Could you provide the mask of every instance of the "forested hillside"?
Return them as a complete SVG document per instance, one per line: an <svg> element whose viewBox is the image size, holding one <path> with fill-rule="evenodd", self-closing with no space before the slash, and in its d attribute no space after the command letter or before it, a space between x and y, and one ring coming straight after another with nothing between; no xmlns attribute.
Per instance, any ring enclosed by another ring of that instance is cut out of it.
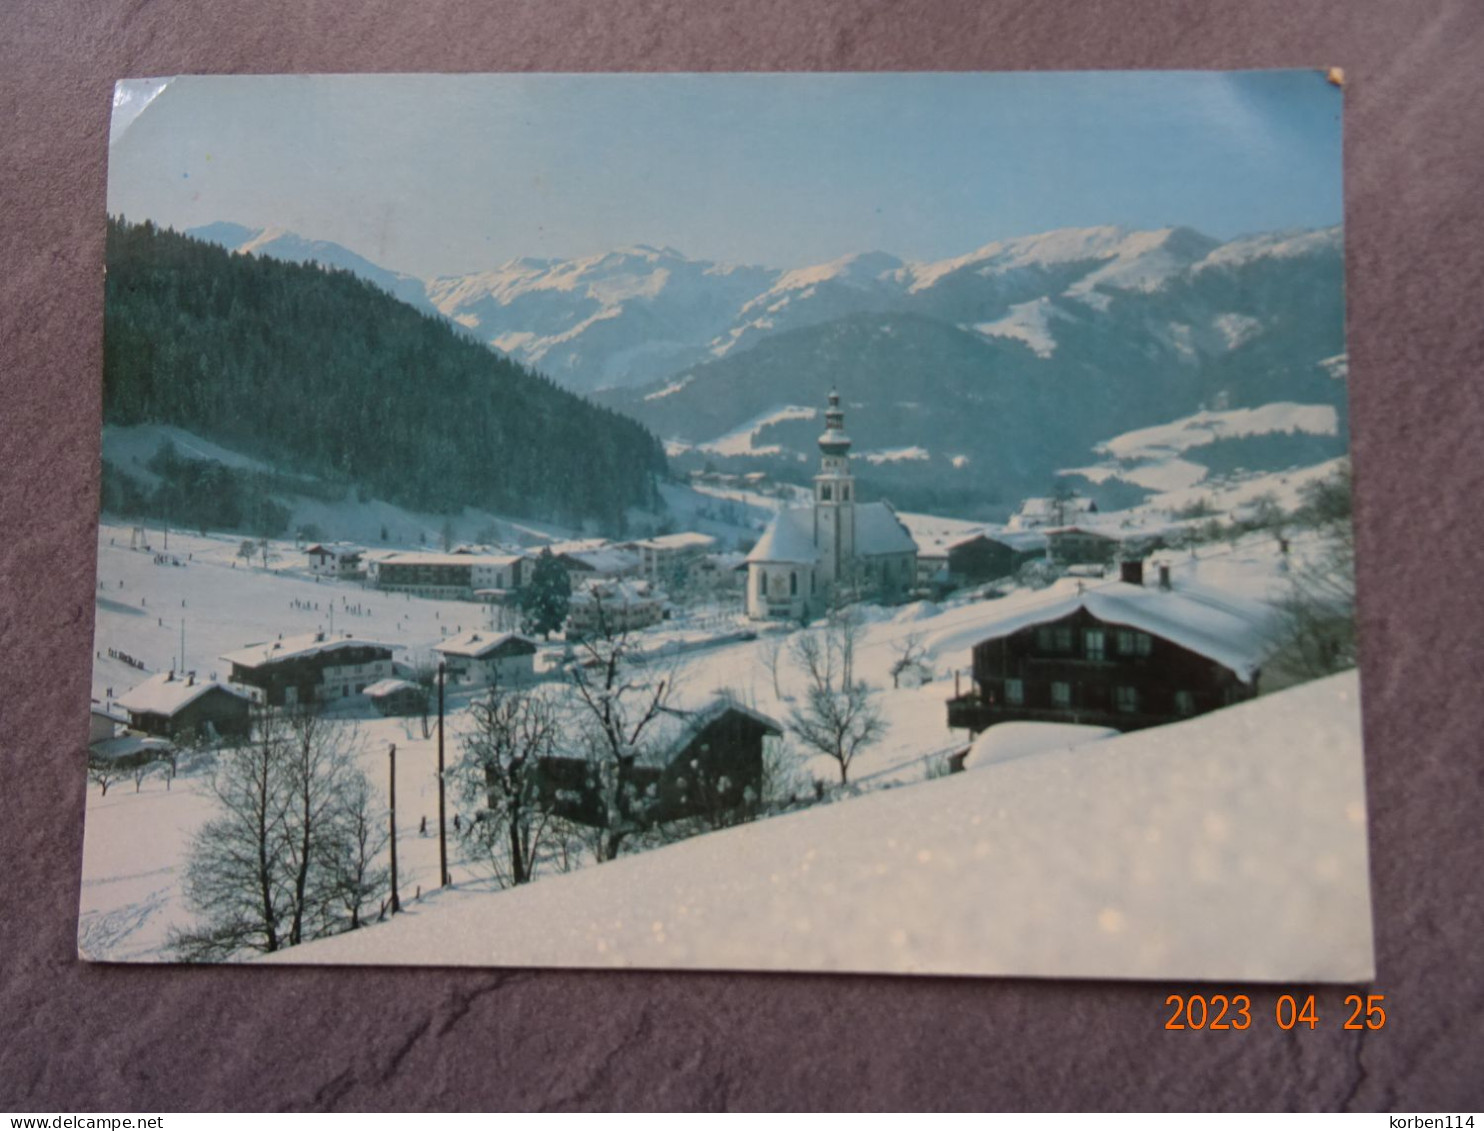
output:
<svg viewBox="0 0 1484 1131"><path fill-rule="evenodd" d="M103 417L108 424L163 423L177 425L288 472L310 475L417 509L451 511L465 505L508 514L570 523L591 520L610 530L621 527L625 508L656 506L655 476L664 472L664 453L655 438L633 420L560 389L551 381L460 336L447 323L414 310L349 273L238 254L150 225L113 219L108 230Z"/></svg>

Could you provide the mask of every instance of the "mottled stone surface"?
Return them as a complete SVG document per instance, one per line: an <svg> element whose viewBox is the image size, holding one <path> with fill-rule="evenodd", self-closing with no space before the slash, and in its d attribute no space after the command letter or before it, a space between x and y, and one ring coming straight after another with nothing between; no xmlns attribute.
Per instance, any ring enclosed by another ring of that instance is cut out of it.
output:
<svg viewBox="0 0 1484 1131"><path fill-rule="evenodd" d="M181 0L53 1L0 7L0 737L0 1019L0 1108L44 1110L242 1108L1034 1107L1476 1109L1484 1104L1484 933L1480 654L1484 403L1484 233L1478 223L1484 168L1484 9L1474 0L1214 0L812 2L446 0L188 5ZM1275 989L1253 990L1259 1019L1247 1033L1164 1033L1164 996L1182 986L906 978L374 970L125 968L82 965L74 954L84 781L78 754L85 735L97 480L105 156L110 88L115 77L221 71L1254 67L1340 64L1347 70L1346 174L1352 406L1362 560L1364 680L1380 993L1388 995L1389 1026L1369 1036L1341 1031L1343 989L1319 990L1321 1029L1283 1034L1269 1020Z"/></svg>

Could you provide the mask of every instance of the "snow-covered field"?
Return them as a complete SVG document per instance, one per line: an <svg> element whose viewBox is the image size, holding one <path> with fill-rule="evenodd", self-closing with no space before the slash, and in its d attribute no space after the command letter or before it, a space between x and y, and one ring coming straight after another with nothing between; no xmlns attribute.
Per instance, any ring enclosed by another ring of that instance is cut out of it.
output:
<svg viewBox="0 0 1484 1131"><path fill-rule="evenodd" d="M1333 406L1276 402L1253 408L1200 412L1174 421L1121 434L1095 446L1095 453L1103 458L1096 464L1062 470L1062 474L1083 476L1097 484L1116 478L1157 493L1142 509L1170 509L1185 505L1176 500L1194 488L1225 493L1232 486L1258 478L1268 482L1261 491L1275 491L1290 474L1306 475L1315 470L1333 471L1334 460L1300 472L1209 478L1208 468L1181 455L1189 450L1220 440L1282 433L1333 436L1338 433L1338 414Z"/></svg>
<svg viewBox="0 0 1484 1131"><path fill-rule="evenodd" d="M500 894L446 891L390 922L278 955L281 962L678 967L1305 981L1370 979L1373 969L1357 680L1352 672L1176 725L1118 737L732 829Z"/></svg>

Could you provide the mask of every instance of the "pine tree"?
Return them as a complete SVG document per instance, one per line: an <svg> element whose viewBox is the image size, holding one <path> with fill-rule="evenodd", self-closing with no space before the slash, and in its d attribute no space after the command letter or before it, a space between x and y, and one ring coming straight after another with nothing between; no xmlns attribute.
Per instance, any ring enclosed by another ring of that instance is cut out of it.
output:
<svg viewBox="0 0 1484 1131"><path fill-rule="evenodd" d="M533 567L530 581L521 592L521 602L525 631L539 632L548 640L551 633L561 628L568 615L571 592L570 577L560 561L545 547Z"/></svg>

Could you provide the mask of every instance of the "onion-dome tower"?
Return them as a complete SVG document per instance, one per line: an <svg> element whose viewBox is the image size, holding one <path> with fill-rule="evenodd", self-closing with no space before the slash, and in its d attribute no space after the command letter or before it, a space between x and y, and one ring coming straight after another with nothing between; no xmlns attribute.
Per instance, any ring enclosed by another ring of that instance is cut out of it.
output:
<svg viewBox="0 0 1484 1131"><path fill-rule="evenodd" d="M825 418L826 428L817 441L822 454L820 472L815 476L814 539L820 555L821 580L833 584L847 575L854 557L855 535L854 507L855 486L850 467L851 440L844 430L844 416L838 392L832 389L829 395Z"/></svg>

